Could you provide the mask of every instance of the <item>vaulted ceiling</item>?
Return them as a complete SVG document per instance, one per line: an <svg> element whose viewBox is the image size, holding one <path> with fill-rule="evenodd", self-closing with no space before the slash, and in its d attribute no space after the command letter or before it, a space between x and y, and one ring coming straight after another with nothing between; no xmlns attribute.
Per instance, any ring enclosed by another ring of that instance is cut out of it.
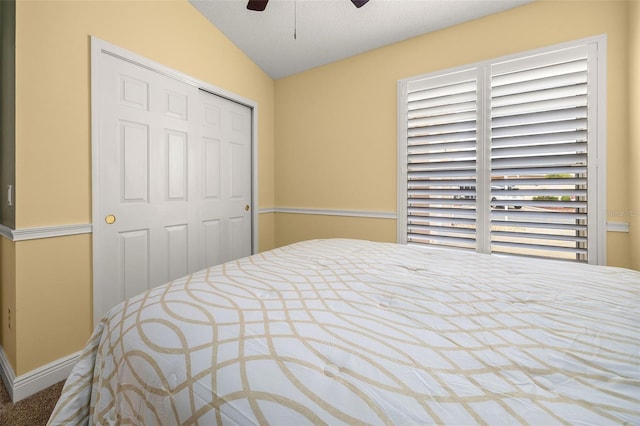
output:
<svg viewBox="0 0 640 426"><path fill-rule="evenodd" d="M199 11L252 59L259 66L274 79L280 78L413 37L499 12L528 3L534 0L370 0L359 9L349 0L270 0L263 12L247 10L247 0L189 0Z"/></svg>

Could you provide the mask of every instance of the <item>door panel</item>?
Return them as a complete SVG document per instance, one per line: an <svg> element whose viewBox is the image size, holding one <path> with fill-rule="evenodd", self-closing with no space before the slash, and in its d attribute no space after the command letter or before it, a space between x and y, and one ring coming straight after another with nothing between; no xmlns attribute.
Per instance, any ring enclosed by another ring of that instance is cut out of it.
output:
<svg viewBox="0 0 640 426"><path fill-rule="evenodd" d="M120 122L120 134L122 158L122 163L120 180L123 190L123 201L136 202L134 201L145 202L148 200L148 173L149 147L148 126L143 123Z"/></svg>
<svg viewBox="0 0 640 426"><path fill-rule="evenodd" d="M145 290L149 287L149 283L148 268L140 266L148 265L149 261L149 229L119 232L120 260L123 276L123 281L119 287L120 292L113 295L119 298L128 298ZM119 303L117 299L112 302Z"/></svg>
<svg viewBox="0 0 640 426"><path fill-rule="evenodd" d="M93 144L95 189L94 214L94 321L98 321L106 311L125 299L148 289L206 267L251 254L251 108L203 91L194 86L102 52L100 61L98 98L93 105L98 108L99 137Z"/></svg>
<svg viewBox="0 0 640 426"><path fill-rule="evenodd" d="M188 245L188 225L183 224L181 225L169 226L165 228L166 230L166 249L167 257L166 261L169 269L168 274L170 280L177 279L189 273L189 259L190 251Z"/></svg>
<svg viewBox="0 0 640 426"><path fill-rule="evenodd" d="M182 132L167 131L166 139L167 143L167 160L168 166L167 175L168 185L166 199L173 201L186 201L187 195L187 175L188 171L187 152L187 134Z"/></svg>
<svg viewBox="0 0 640 426"><path fill-rule="evenodd" d="M221 250L221 227L220 220L205 220L202 224L202 234L204 237L204 255L206 264L215 265L222 263Z"/></svg>
<svg viewBox="0 0 640 426"><path fill-rule="evenodd" d="M204 162L203 166L204 172L205 198L210 199L220 199L220 186L221 178L220 174L221 166L220 156L221 156L220 140L204 137L203 138Z"/></svg>

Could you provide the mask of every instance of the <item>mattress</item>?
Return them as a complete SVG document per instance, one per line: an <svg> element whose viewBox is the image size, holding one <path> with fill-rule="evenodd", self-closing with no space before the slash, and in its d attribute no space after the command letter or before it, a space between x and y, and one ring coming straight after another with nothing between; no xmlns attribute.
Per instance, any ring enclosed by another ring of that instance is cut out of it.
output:
<svg viewBox="0 0 640 426"><path fill-rule="evenodd" d="M368 425L575 424L579 425L640 424L640 273L628 269L346 239L304 241L209 268L153 289L116 306L99 323L66 382L49 424L228 425L270 424L275 425Z"/></svg>

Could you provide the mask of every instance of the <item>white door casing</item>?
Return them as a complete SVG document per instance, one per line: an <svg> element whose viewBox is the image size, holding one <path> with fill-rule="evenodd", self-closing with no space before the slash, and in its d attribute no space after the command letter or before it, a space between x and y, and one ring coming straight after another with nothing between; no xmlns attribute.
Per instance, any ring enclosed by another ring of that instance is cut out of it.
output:
<svg viewBox="0 0 640 426"><path fill-rule="evenodd" d="M114 305L138 293L200 269L251 254L256 244L256 219L254 206L255 164L253 157L255 142L255 107L215 94L217 90L97 39L92 39L93 270L94 324Z"/></svg>

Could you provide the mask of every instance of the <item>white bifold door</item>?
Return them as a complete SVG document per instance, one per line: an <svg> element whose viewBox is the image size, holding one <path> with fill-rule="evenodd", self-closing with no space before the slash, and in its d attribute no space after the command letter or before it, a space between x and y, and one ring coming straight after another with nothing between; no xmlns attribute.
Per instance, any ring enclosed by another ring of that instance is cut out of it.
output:
<svg viewBox="0 0 640 426"><path fill-rule="evenodd" d="M94 203L93 225L94 249L94 322L98 321L107 310L131 296L203 268L248 255L252 253L251 182L252 111L249 107L202 90L196 86L101 51L100 67L92 72L99 84L94 86L94 135L93 149Z"/></svg>

